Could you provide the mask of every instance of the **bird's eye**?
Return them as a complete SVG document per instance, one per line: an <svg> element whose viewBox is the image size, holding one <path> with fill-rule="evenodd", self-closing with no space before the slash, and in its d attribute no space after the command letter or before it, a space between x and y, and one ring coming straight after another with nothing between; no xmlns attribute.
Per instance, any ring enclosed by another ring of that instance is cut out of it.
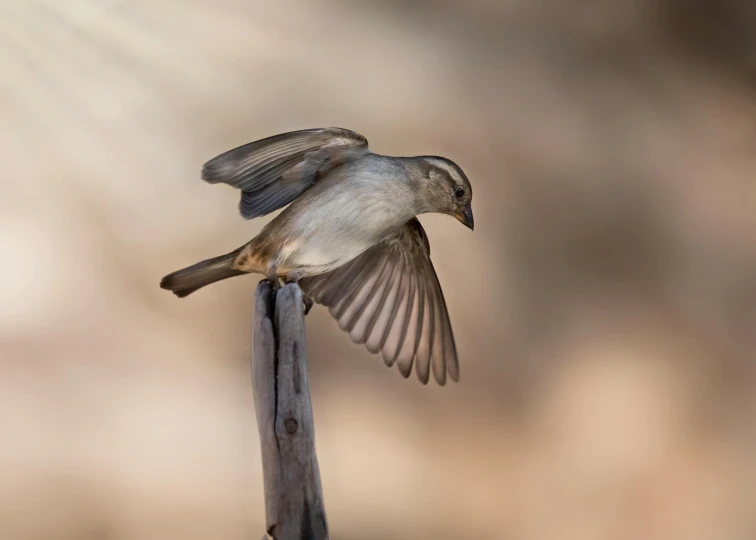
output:
<svg viewBox="0 0 756 540"><path fill-rule="evenodd" d="M465 190L461 187L457 187L454 192L455 197L459 199L463 198L465 194Z"/></svg>

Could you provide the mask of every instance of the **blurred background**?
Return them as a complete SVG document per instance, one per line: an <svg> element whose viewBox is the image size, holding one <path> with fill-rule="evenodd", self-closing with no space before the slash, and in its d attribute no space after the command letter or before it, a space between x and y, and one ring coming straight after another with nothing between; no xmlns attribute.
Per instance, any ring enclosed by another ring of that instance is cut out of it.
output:
<svg viewBox="0 0 756 540"><path fill-rule="evenodd" d="M365 134L375 152L398 155L442 154L461 164L474 185L475 233L444 216L422 216L455 329L462 367L460 384L440 388L404 379L342 333L323 307L307 316L309 365L324 493L332 539L593 539L736 540L756 538L756 12L753 2L730 0L385 1L1 0L0 5L0 260L0 537L4 540L258 539L265 532L261 467L250 380L251 301L257 277L226 281L181 301L157 287L162 275L236 247L257 233L268 218L244 222L237 213L238 192L199 180L203 162L235 146L282 131L339 125Z"/></svg>

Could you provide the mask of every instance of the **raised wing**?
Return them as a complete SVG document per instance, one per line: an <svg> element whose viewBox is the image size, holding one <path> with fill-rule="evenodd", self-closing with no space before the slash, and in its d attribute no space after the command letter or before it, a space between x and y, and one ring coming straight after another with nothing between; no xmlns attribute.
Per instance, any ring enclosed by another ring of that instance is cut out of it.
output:
<svg viewBox="0 0 756 540"><path fill-rule="evenodd" d="M342 330L347 331L354 342L364 344L373 354L381 352L387 366L397 365L404 378L409 376L414 365L419 379L424 385L428 382L431 369L438 385L444 385L448 377L454 381L459 380L459 367L455 342L443 294L431 261L428 239L418 220L414 218L399 230L349 263L327 274L300 279L300 287L316 302L327 306Z"/></svg>
<svg viewBox="0 0 756 540"><path fill-rule="evenodd" d="M355 132L340 128L316 128L280 134L247 144L219 155L206 163L202 171L202 178L209 183L224 183L242 190L239 208L241 215L246 219L262 216L286 206L333 168L347 161L358 158L368 152L368 143L365 137Z"/></svg>

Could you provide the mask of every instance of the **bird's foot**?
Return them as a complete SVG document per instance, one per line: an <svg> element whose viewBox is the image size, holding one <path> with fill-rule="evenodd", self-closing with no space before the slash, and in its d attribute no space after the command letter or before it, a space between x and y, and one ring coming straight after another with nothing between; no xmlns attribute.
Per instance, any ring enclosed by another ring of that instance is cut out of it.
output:
<svg viewBox="0 0 756 540"><path fill-rule="evenodd" d="M314 302L312 298L304 294L303 295L304 313L305 317L310 311L314 304Z"/></svg>
<svg viewBox="0 0 756 540"><path fill-rule="evenodd" d="M273 292L276 293L281 286L281 284L280 280L278 276L272 275L274 276L267 276L266 279L271 285Z"/></svg>
<svg viewBox="0 0 756 540"><path fill-rule="evenodd" d="M291 271L287 273L285 280L286 284L293 283L298 285L298 283L301 277L301 271ZM311 309L314 303L313 299L303 293L302 297L303 299L304 315L307 315Z"/></svg>
<svg viewBox="0 0 756 540"><path fill-rule="evenodd" d="M301 275L301 271L291 271L287 273L286 278L286 284L291 283L298 284L299 281L302 276Z"/></svg>
<svg viewBox="0 0 756 540"><path fill-rule="evenodd" d="M274 295L281 286L280 278L279 278L277 270L278 268L278 264L272 261L268 266L266 274L266 279L270 282Z"/></svg>

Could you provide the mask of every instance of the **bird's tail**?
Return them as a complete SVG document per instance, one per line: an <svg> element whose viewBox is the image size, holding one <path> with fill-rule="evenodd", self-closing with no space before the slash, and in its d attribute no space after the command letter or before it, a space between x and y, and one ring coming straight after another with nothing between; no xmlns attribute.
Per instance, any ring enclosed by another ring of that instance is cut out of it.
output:
<svg viewBox="0 0 756 540"><path fill-rule="evenodd" d="M177 297L184 297L207 285L229 278L247 273L233 268L234 261L245 246L243 246L230 253L203 261L165 276L160 283L160 287L172 291Z"/></svg>

